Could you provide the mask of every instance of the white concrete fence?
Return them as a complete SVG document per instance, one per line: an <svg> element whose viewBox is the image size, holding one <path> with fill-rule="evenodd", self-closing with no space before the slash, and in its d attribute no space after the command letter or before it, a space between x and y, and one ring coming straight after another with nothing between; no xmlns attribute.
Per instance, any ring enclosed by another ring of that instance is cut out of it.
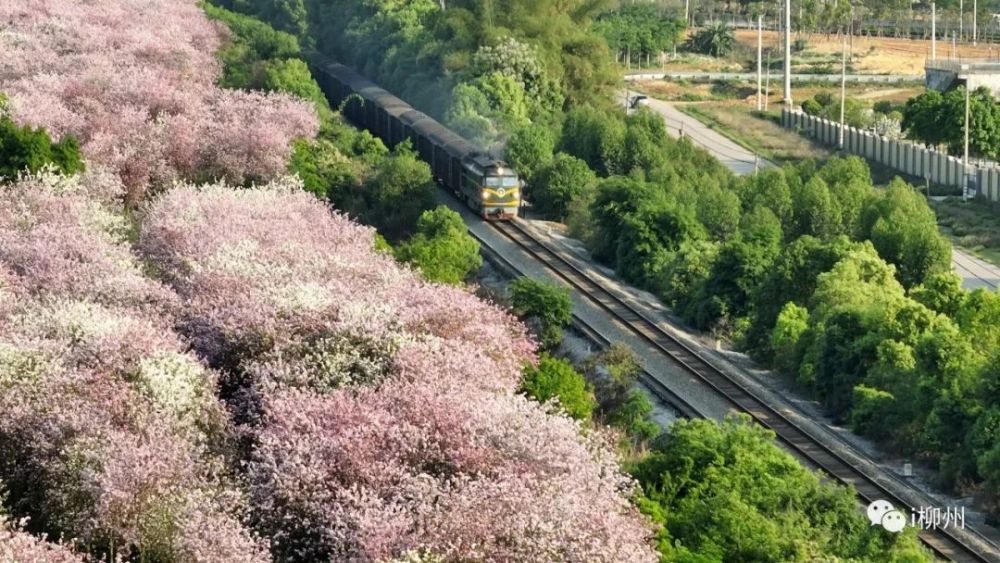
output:
<svg viewBox="0 0 1000 563"><path fill-rule="evenodd" d="M844 133L844 151L858 155L908 175L929 180L933 184L961 189L964 185L963 165L960 159L902 140L889 139L870 132L847 126ZM786 128L793 129L821 143L835 146L839 145L839 123L800 112L783 109L781 119L782 125ZM970 189L979 196L990 201L1000 202L1000 169L968 165Z"/></svg>

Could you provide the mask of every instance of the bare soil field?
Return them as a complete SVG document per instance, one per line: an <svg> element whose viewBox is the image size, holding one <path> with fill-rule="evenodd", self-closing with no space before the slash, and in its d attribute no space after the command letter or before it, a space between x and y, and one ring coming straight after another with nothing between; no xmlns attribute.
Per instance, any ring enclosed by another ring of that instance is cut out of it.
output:
<svg viewBox="0 0 1000 563"><path fill-rule="evenodd" d="M922 74L926 57L930 56L931 44L930 40L914 40L897 38L856 36L853 40L853 71L857 73L886 74ZM806 40L806 51L793 56L793 68L797 62L808 64L810 56L821 56L829 62L835 60L839 63L842 46L842 38L835 35L817 34L803 34L792 37L799 38ZM962 45L957 46L957 56L964 58L1000 59L1000 45L980 43L978 46ZM756 50L756 32L751 30L737 30L735 34L737 41L747 49ZM763 40L765 48L778 49L778 32L764 31ZM951 52L951 42L938 41L937 52L939 58L948 58Z"/></svg>
<svg viewBox="0 0 1000 563"><path fill-rule="evenodd" d="M635 81L632 87L656 98L668 101L728 101L756 107L756 82L725 81L721 82L698 82L682 80ZM923 91L923 86L905 86L895 85L848 83L847 88L847 97L862 100L867 106L879 101L889 101L901 104L911 97L918 95ZM793 83L793 99L800 101L815 96L818 92L827 91L839 98L839 85L811 83ZM768 105L775 104L774 108L779 108L782 95L781 74L773 74L771 78Z"/></svg>

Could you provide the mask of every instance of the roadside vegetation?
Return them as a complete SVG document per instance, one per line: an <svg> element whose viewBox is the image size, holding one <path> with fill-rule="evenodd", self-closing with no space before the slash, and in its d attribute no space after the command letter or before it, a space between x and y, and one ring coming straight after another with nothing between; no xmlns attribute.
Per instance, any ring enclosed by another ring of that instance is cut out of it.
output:
<svg viewBox="0 0 1000 563"><path fill-rule="evenodd" d="M935 210L942 232L958 246L993 264L1000 266L1000 209L996 204L980 201L963 202L960 197L949 197L942 200L931 200L930 205Z"/></svg>

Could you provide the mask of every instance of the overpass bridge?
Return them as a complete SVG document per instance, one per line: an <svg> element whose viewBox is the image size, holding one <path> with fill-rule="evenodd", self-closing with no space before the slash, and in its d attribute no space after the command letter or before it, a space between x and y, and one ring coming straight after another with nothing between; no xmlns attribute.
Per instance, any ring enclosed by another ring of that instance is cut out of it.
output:
<svg viewBox="0 0 1000 563"><path fill-rule="evenodd" d="M925 63L925 85L930 89L945 92L960 86L967 85L971 91L985 86L993 93L994 97L1000 98L1000 61L980 59L928 59Z"/></svg>

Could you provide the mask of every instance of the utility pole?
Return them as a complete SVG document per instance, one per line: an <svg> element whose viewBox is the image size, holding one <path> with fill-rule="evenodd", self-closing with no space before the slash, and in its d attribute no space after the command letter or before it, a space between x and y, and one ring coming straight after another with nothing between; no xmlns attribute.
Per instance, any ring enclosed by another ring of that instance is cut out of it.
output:
<svg viewBox="0 0 1000 563"><path fill-rule="evenodd" d="M931 60L934 61L936 60L936 6L933 1L931 4L932 19L931 20Z"/></svg>
<svg viewBox="0 0 1000 563"><path fill-rule="evenodd" d="M977 45L978 34L977 31L977 12L978 2L977 0L973 0L973 21L972 40L973 46Z"/></svg>
<svg viewBox="0 0 1000 563"><path fill-rule="evenodd" d="M965 85L965 113L964 136L964 152L962 172L963 172L963 201L969 200L969 182L968 175L969 153L969 137L970 115L970 91L968 78Z"/></svg>
<svg viewBox="0 0 1000 563"><path fill-rule="evenodd" d="M847 36L845 35L843 40L841 90L840 111L840 127L838 141L838 147L842 152L844 148L845 124L846 89L846 75L847 53L848 46L847 43Z"/></svg>
<svg viewBox="0 0 1000 563"><path fill-rule="evenodd" d="M964 0L959 0L959 36L960 38L964 37Z"/></svg>
<svg viewBox="0 0 1000 563"><path fill-rule="evenodd" d="M764 106L764 110L766 113L768 109L769 93L770 72L771 62L771 52L770 49L768 53L765 85Z"/></svg>
<svg viewBox="0 0 1000 563"><path fill-rule="evenodd" d="M689 14L689 8L690 0L685 0L684 15L685 26L689 26L690 25Z"/></svg>
<svg viewBox="0 0 1000 563"><path fill-rule="evenodd" d="M762 111L762 29L763 15L759 13L758 18L757 49L757 96L756 101L757 111Z"/></svg>
<svg viewBox="0 0 1000 563"><path fill-rule="evenodd" d="M791 88L791 54L790 31L791 9L790 4L791 0L785 0L784 37L784 60L785 65L784 88L785 107L791 111L793 102Z"/></svg>

